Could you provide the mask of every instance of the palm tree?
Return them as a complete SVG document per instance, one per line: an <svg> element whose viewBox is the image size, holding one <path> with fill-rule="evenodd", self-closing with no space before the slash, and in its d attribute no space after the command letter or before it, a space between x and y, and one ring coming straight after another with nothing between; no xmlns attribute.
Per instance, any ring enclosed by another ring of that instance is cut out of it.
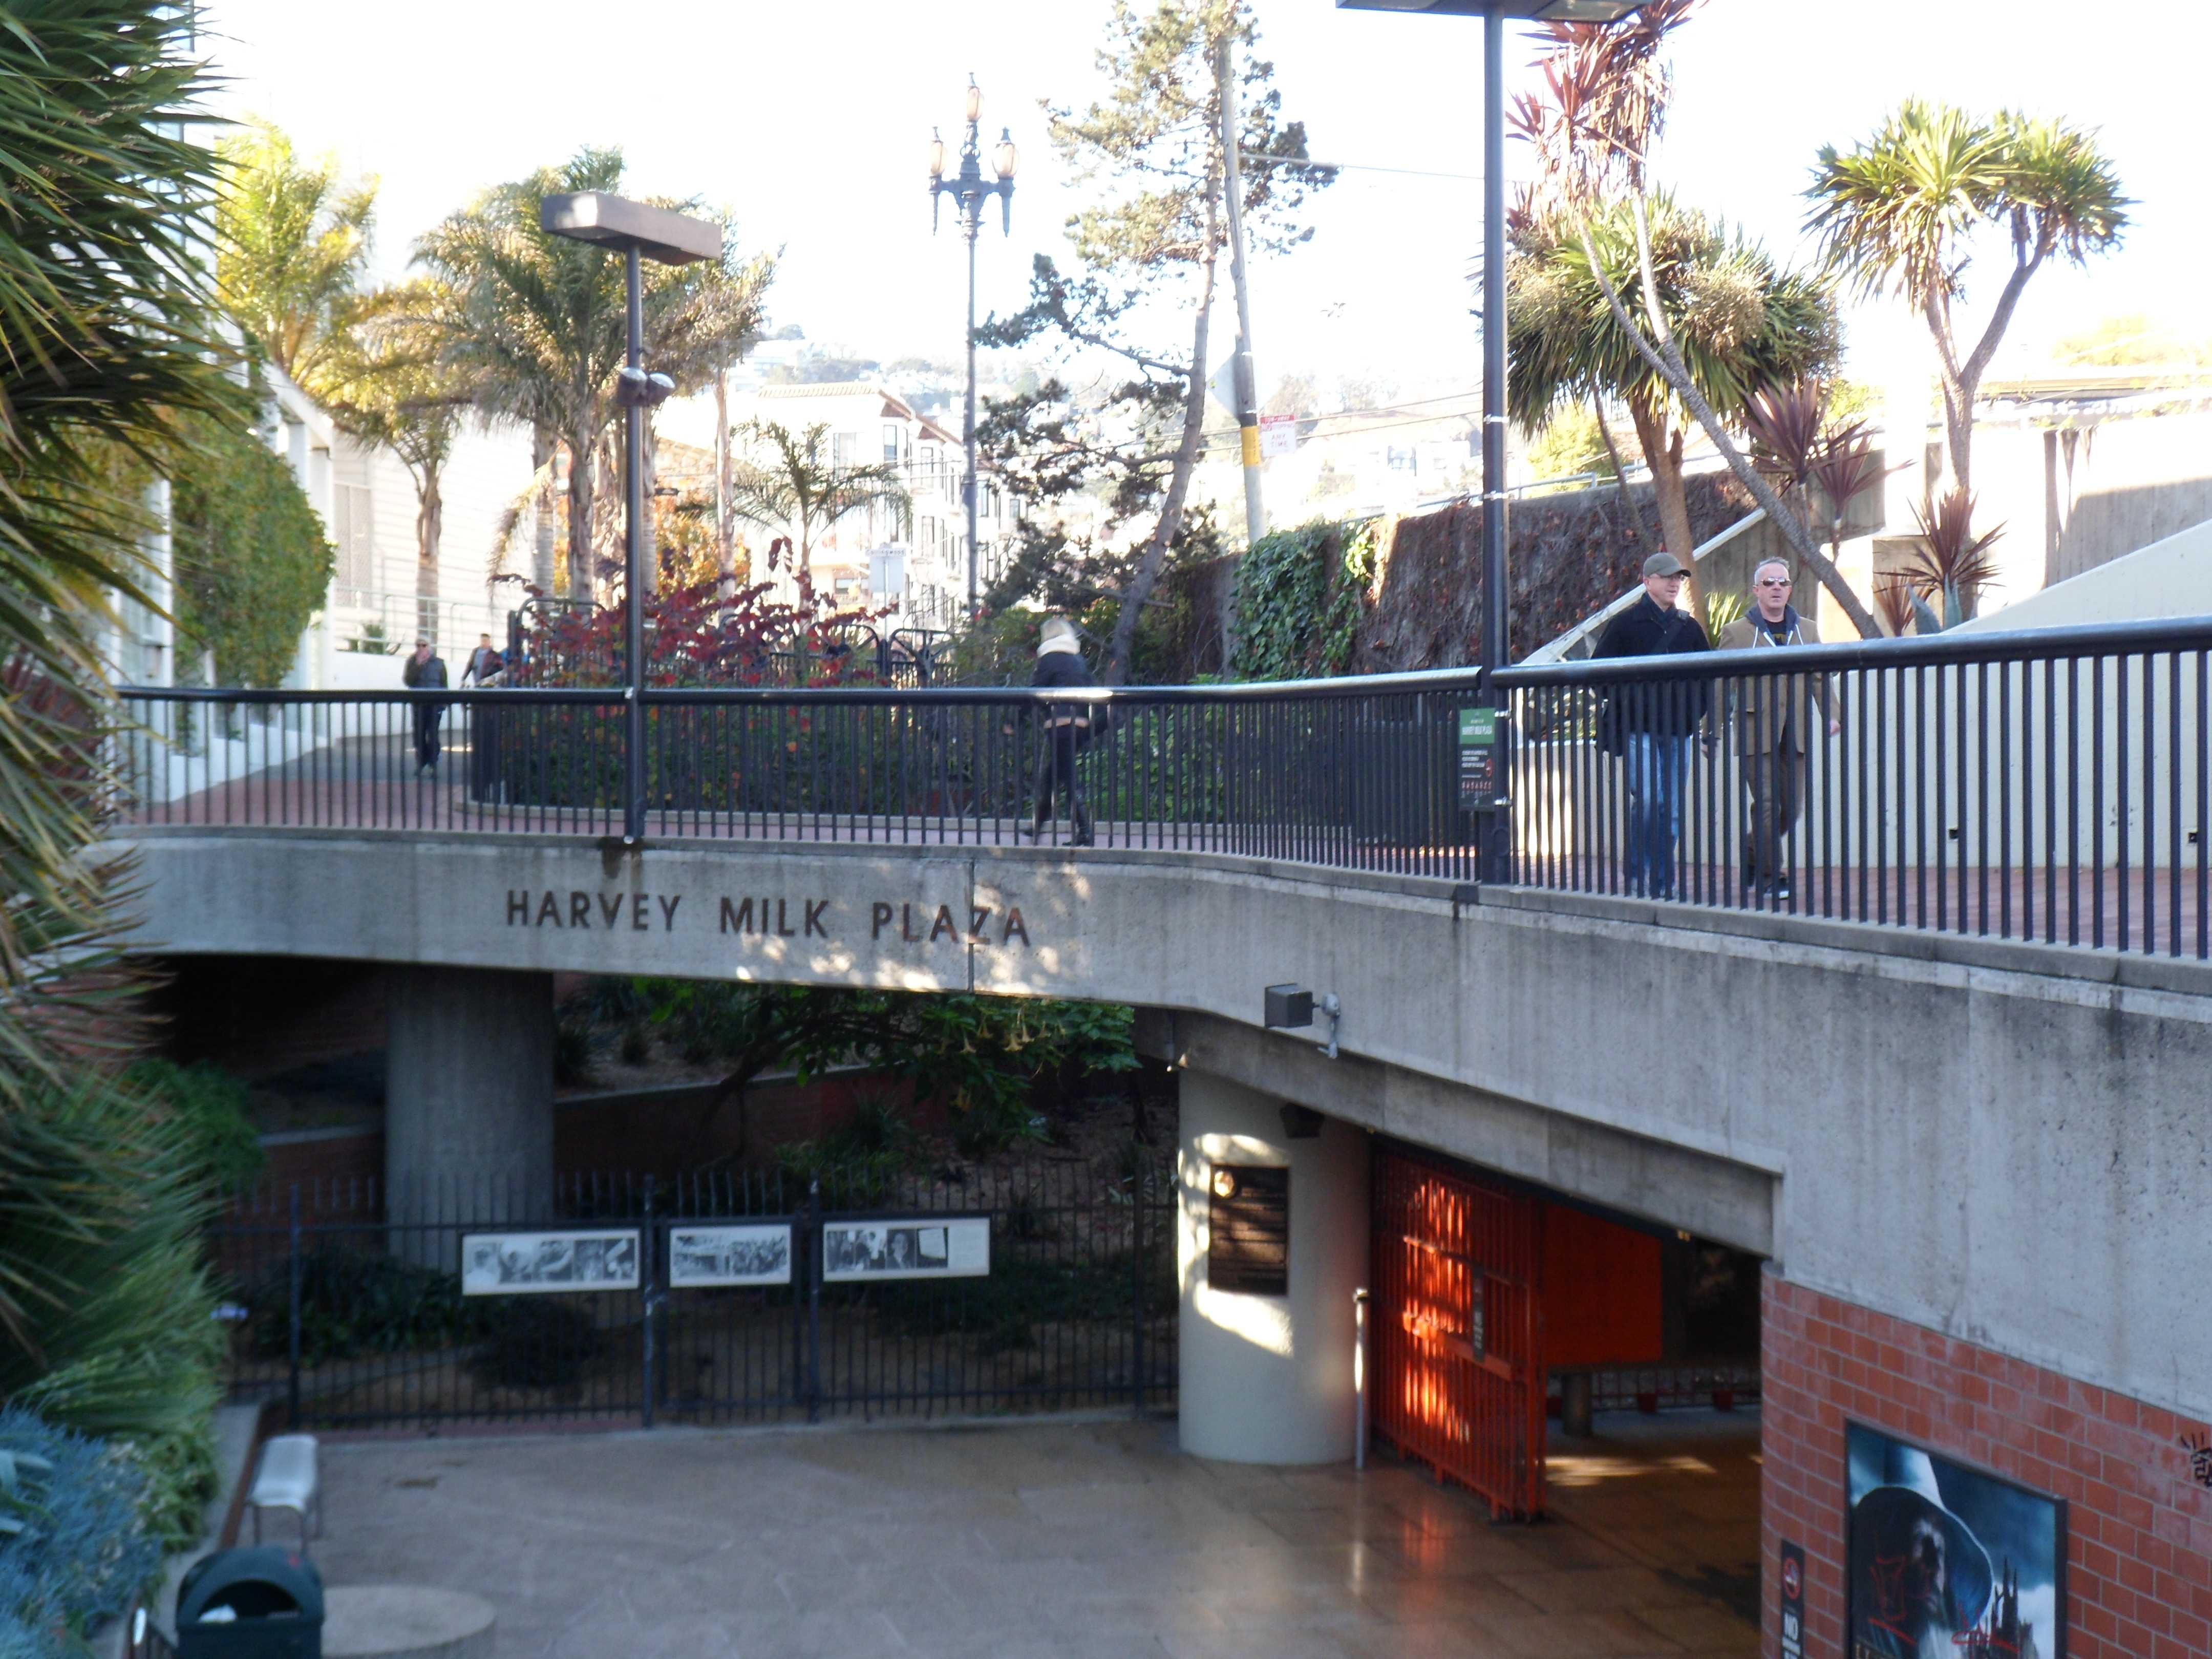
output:
<svg viewBox="0 0 2212 1659"><path fill-rule="evenodd" d="M311 165L301 161L288 135L269 122L254 120L217 146L225 167L225 187L216 213L216 282L222 302L259 354L292 379L305 385L347 325L368 264L377 185L373 178L350 188L342 187L334 155Z"/></svg>
<svg viewBox="0 0 2212 1659"><path fill-rule="evenodd" d="M1815 167L1808 227L1820 236L1828 268L1863 295L1900 296L1921 314L1936 346L1944 400L1948 471L1960 495L1970 494L1972 410L1978 386L2030 278L2055 255L2078 264L2118 245L2128 221L2116 173L2089 134L2061 120L2033 120L2007 111L1984 122L1948 106L1910 99L1864 143L1847 153L1826 146ZM2011 240L2012 264L1982 335L1963 352L1953 306L1964 296L1969 237L1990 228L2002 230Z"/></svg>
<svg viewBox="0 0 2212 1659"><path fill-rule="evenodd" d="M1661 57L1668 37L1693 11L1698 0L1650 0L1613 25L1556 22L1543 27L1553 48L1539 61L1546 90L1517 100L1512 125L1537 150L1545 206L1575 232L1613 323L1643 362L1664 383L1863 637L1875 636L1880 625L1801 519L1784 503L1702 390L1685 355L1662 294L1652 225L1649 163L1671 99L1671 76ZM1624 204L1634 239L1640 315L1633 313L1597 242L1596 224L1608 204Z"/></svg>
<svg viewBox="0 0 2212 1659"><path fill-rule="evenodd" d="M416 279L362 298L344 331L323 354L306 387L356 437L391 450L408 470L416 492L418 633L434 638L442 518L441 476L471 400L471 389L441 356L441 348L453 325L454 295L434 279Z"/></svg>
<svg viewBox="0 0 2212 1659"><path fill-rule="evenodd" d="M543 232L538 212L546 196L578 191L620 191L624 167L619 150L586 149L565 164L495 188L419 240L415 259L457 296L443 350L446 360L471 385L479 410L525 422L540 434L556 434L568 451L568 592L573 598L591 593L595 441L612 415L611 385L627 348L623 260L618 253ZM645 327L647 359L684 392L698 389L715 362L738 356L757 331L763 295L774 270L771 258L740 259L732 251L720 265L646 266ZM696 211L695 202L662 202L660 205Z"/></svg>
<svg viewBox="0 0 2212 1659"><path fill-rule="evenodd" d="M803 582L811 580L811 555L817 540L846 516L878 502L905 507L910 500L896 464L840 464L827 452L829 427L817 422L797 435L778 422L753 421L734 430L746 442L750 457L733 469L730 508L736 517L791 535L793 571Z"/></svg>
<svg viewBox="0 0 2212 1659"><path fill-rule="evenodd" d="M1692 421L1666 376L1649 364L1613 318L1591 261L1593 246L1616 290L1639 280L1638 234L1626 203L1615 203L1590 215L1588 240L1562 214L1527 210L1515 216L1509 278L1510 412L1531 429L1560 406L1616 401L1626 407L1653 478L1662 542L1686 560L1692 545L1682 468L1685 440ZM1820 374L1832 363L1838 347L1836 313L1821 283L1778 268L1763 249L1703 214L1679 208L1663 194L1652 199L1648 235L1658 298L1686 368L1705 399L1725 420L1736 422L1760 389Z"/></svg>
<svg viewBox="0 0 2212 1659"><path fill-rule="evenodd" d="M114 593L142 599L133 492L116 488L168 461L180 416L245 420L246 398L227 377L211 285L195 253L211 234L217 159L203 143L190 10L165 0L11 0L0 35L0 191L9 208L0 226L0 1392L56 1419L137 1441L145 1467L167 1470L175 1496L211 1463L207 1437L216 1331L195 1249L198 1210L155 1144L167 1132L143 1101L124 1098L106 1065L119 1041L117 1000L130 988L88 948L109 925L118 869L92 855L106 787L96 758L111 721L101 645Z"/></svg>

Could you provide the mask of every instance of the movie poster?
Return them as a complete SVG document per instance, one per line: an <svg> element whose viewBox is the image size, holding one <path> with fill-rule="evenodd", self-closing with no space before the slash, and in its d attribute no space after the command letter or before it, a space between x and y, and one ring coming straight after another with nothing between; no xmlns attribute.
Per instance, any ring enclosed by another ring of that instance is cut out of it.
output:
<svg viewBox="0 0 2212 1659"><path fill-rule="evenodd" d="M1846 1425L1848 1659L2063 1659L2065 1613L2063 1577L2065 1510L2063 1503L1959 1464L1869 1427Z"/></svg>

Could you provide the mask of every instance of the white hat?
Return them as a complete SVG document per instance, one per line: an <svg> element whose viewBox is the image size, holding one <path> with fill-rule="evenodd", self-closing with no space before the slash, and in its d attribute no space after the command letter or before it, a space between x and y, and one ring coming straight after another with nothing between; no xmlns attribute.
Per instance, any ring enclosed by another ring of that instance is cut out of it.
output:
<svg viewBox="0 0 2212 1659"><path fill-rule="evenodd" d="M1039 655L1053 653L1076 652L1079 648L1079 635L1075 625L1064 617L1054 616L1048 617L1042 626L1037 650Z"/></svg>

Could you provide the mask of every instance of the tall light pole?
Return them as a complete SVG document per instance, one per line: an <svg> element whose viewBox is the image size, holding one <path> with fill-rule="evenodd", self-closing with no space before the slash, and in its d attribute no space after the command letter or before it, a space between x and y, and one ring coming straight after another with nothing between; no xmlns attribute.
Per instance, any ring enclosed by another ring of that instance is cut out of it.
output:
<svg viewBox="0 0 2212 1659"><path fill-rule="evenodd" d="M995 181L985 180L981 167L979 124L982 96L971 75L965 96L966 135L959 155L959 172L950 180L945 177L946 154L942 137L933 133L929 155L929 187L933 201L933 231L936 228L939 204L946 194L954 198L967 246L968 270L963 495L967 542L967 620L972 623L979 611L975 439L976 368L975 363L975 251L985 199L998 195L1002 204L1002 234L1011 234L1011 200L1018 154L1006 128L994 152Z"/></svg>
<svg viewBox="0 0 2212 1659"><path fill-rule="evenodd" d="M717 224L599 191L549 196L541 202L540 228L552 234L617 249L624 255L627 334L625 364L617 374L614 397L625 413L625 742L624 848L636 848L643 841L647 728L642 694L647 681L642 612L645 598L643 458L646 411L664 401L674 388L671 378L644 368L641 295L641 259L675 264L722 258L722 230Z"/></svg>
<svg viewBox="0 0 2212 1659"><path fill-rule="evenodd" d="M1506 479L1507 304L1505 284L1504 42L1508 21L1613 22L1638 8L1643 0L1335 0L1340 9L1481 16L1484 20L1483 323L1483 597L1480 665L1490 672L1508 665ZM1477 836L1480 866L1485 880L1502 878L1508 742L1505 720L1494 719L1492 806L1481 813ZM1495 709L1498 702L1486 675L1483 700Z"/></svg>

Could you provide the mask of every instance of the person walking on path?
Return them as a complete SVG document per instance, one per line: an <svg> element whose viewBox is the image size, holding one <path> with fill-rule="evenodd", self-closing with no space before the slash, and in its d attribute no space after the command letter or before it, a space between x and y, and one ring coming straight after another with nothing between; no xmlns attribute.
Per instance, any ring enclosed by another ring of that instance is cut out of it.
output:
<svg viewBox="0 0 2212 1659"><path fill-rule="evenodd" d="M1092 736L1094 705L1085 703L1047 703L1044 709L1045 741L1036 783L1036 806L1030 836L1040 842L1054 814L1055 793L1064 795L1072 824L1071 845L1087 846L1093 844L1092 824L1084 803L1077 775L1077 757ZM1034 687L1092 687L1097 684L1081 654L1076 627L1065 617L1048 617L1042 625L1031 683Z"/></svg>
<svg viewBox="0 0 2212 1659"><path fill-rule="evenodd" d="M445 704L431 699L413 703L413 738L419 775L434 771L441 754L440 731ZM403 668L403 683L410 690L445 690L449 684L447 665L426 639L417 639L415 650Z"/></svg>
<svg viewBox="0 0 2212 1659"><path fill-rule="evenodd" d="M479 687L488 686L505 669L504 658L493 646L491 635L486 633L480 635L479 645L471 652L460 679L460 684L465 687L473 681Z"/></svg>
<svg viewBox="0 0 2212 1659"><path fill-rule="evenodd" d="M1669 899L1675 895L1674 854L1680 830L1681 788L1691 744L1707 714L1708 685L1702 678L1615 683L1601 716L1601 742L1626 762L1626 880L1631 894ZM1675 556L1663 549L1646 558L1641 569L1644 594L1607 625L1593 653L1598 659L1711 652L1712 644L1696 617L1677 607L1688 573Z"/></svg>
<svg viewBox="0 0 2212 1659"><path fill-rule="evenodd" d="M1749 800L1744 842L1743 883L1778 901L1790 898L1790 861L1782 853L1782 840L1793 830L1802 809L1808 732L1824 716L1830 737L1841 732L1838 708L1826 675L1760 675L1735 682L1735 709L1741 773ZM1816 624L1791 606L1792 577L1784 560L1765 560L1753 572L1750 605L1745 615L1723 629L1718 642L1720 649L1769 649L1821 643Z"/></svg>

